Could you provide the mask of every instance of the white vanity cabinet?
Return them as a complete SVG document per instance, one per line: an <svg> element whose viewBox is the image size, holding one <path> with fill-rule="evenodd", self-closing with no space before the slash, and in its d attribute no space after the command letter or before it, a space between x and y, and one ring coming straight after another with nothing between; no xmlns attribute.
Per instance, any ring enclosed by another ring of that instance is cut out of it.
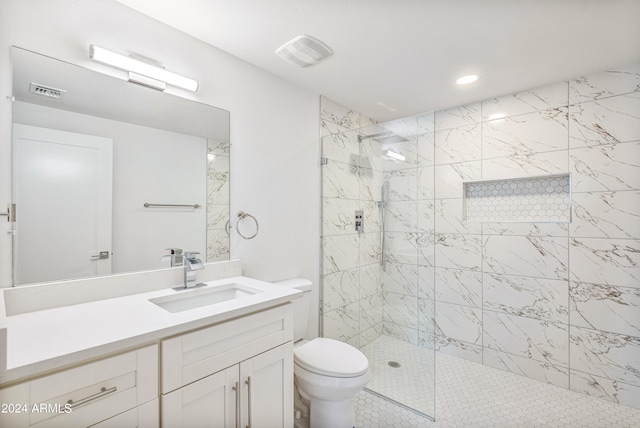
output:
<svg viewBox="0 0 640 428"><path fill-rule="evenodd" d="M161 341L161 422L164 427L187 427L197 425L220 427L293 427L293 383L292 304L287 304L165 340Z"/></svg>
<svg viewBox="0 0 640 428"><path fill-rule="evenodd" d="M115 426L122 427L158 427L158 345L151 345L146 347L89 363L31 380L0 390L0 402L4 407L0 417L0 426L14 427L85 427L97 425L103 427Z"/></svg>

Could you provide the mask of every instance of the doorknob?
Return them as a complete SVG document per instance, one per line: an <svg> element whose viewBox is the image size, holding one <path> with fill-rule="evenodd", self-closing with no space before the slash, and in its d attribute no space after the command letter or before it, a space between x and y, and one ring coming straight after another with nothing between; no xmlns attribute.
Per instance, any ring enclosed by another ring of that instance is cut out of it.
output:
<svg viewBox="0 0 640 428"><path fill-rule="evenodd" d="M99 254L91 256L91 260L99 260L108 259L109 257L109 251L100 251Z"/></svg>

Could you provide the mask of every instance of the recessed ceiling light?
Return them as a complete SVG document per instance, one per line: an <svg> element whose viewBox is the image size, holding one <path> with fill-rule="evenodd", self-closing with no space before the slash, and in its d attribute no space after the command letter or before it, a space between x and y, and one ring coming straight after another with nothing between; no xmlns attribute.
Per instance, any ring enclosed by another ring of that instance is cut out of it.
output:
<svg viewBox="0 0 640 428"><path fill-rule="evenodd" d="M456 80L456 84L463 85L470 84L478 80L478 76L476 75L465 75L467 76L463 76Z"/></svg>

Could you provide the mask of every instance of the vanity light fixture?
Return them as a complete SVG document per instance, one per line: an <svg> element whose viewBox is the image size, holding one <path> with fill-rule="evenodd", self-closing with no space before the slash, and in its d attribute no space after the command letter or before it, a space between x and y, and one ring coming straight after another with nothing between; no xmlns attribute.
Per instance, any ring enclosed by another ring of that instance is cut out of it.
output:
<svg viewBox="0 0 640 428"><path fill-rule="evenodd" d="M275 53L285 61L298 66L304 68L317 64L324 60L334 53L329 46L314 37L302 34L289 41L278 48Z"/></svg>
<svg viewBox="0 0 640 428"><path fill-rule="evenodd" d="M467 75L461 77L456 80L456 83L460 85L465 85L473 83L478 80L478 76L476 75Z"/></svg>
<svg viewBox="0 0 640 428"><path fill-rule="evenodd" d="M198 88L198 82L194 80L166 70L157 66L129 57L116 53L94 45L90 45L90 58L94 60L129 72L129 80L141 84L152 87L157 89L164 90L167 84L195 92Z"/></svg>

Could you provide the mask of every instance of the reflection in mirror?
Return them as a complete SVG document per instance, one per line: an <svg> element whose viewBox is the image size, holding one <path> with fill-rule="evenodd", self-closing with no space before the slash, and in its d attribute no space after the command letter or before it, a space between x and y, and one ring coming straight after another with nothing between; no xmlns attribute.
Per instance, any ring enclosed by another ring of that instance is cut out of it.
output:
<svg viewBox="0 0 640 428"><path fill-rule="evenodd" d="M16 215L13 240L14 285L170 267L170 258L163 258L168 247L200 252L200 258L207 261L229 260L229 240L225 228L229 219L229 112L211 106L174 96L19 48L13 47L13 191Z"/></svg>

